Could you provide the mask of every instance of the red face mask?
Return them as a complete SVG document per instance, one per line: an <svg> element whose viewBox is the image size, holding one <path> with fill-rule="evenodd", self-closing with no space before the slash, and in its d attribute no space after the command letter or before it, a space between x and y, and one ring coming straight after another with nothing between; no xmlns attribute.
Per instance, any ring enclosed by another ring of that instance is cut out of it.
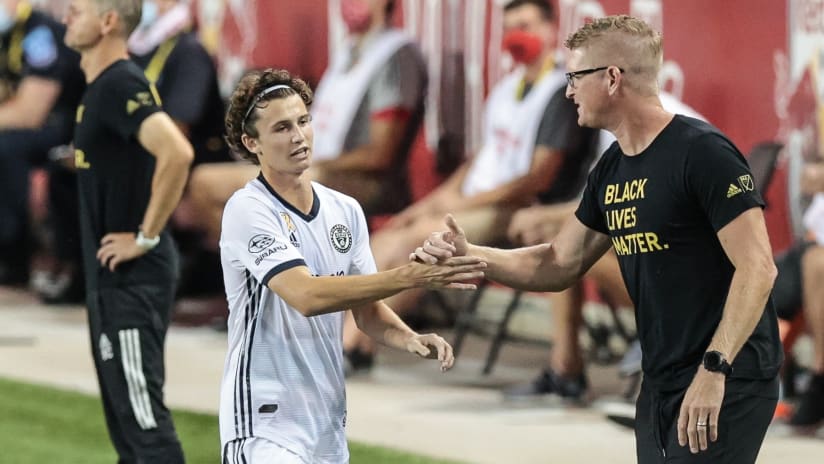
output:
<svg viewBox="0 0 824 464"><path fill-rule="evenodd" d="M531 64L539 57L543 48L543 42L539 36L531 33L520 30L513 30L506 33L503 38L503 48L509 52L513 59L517 62L525 64Z"/></svg>
<svg viewBox="0 0 824 464"><path fill-rule="evenodd" d="M360 34L367 31L371 24L371 12L365 1L361 0L341 0L341 8L342 18L350 33Z"/></svg>

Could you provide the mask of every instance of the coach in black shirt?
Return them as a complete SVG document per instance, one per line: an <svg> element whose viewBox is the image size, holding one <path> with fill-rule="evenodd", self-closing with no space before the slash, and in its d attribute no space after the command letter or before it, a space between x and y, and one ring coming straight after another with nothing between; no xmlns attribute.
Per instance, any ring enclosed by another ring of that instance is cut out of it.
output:
<svg viewBox="0 0 824 464"><path fill-rule="evenodd" d="M592 170L575 218L566 222L552 243L508 251L467 245L466 238L453 219L448 220L452 234L435 233L415 254L422 260L448 256L452 253L478 255L489 265L485 276L511 286L532 290L560 291L579 279L610 247L615 250L627 289L635 306L639 340L642 346L644 379L636 410L636 451L639 464L754 464L775 409L782 352L770 292L776 274L762 210L763 204L746 162L734 145L717 129L704 122L665 111L659 101L657 78L663 51L660 35L642 21L628 16L608 16L585 25L568 38L565 45L571 50L566 95L577 104L579 125L608 129L617 139Z"/></svg>
<svg viewBox="0 0 824 464"><path fill-rule="evenodd" d="M45 163L49 149L71 141L76 106L85 85L79 62L79 55L64 45L63 38L65 28L50 16L32 8L28 2L11 0L0 3L0 283L27 282L28 249L25 242L28 234L28 174L31 166Z"/></svg>
<svg viewBox="0 0 824 464"><path fill-rule="evenodd" d="M162 391L164 376L163 348L170 317L176 278L177 256L165 225L180 198L194 150L169 116L161 110L157 91L146 79L141 69L128 59L126 39L140 20L141 0L72 0L67 15L66 44L79 51L88 86L78 110L75 137L75 164L78 171L84 262L87 284L87 300L94 357L110 436L122 462L183 463L183 455L169 412L163 402Z"/></svg>

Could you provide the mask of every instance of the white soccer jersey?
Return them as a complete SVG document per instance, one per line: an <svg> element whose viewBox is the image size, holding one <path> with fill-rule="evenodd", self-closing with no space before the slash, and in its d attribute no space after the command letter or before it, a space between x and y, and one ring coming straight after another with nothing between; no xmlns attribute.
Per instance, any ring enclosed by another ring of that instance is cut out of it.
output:
<svg viewBox="0 0 824 464"><path fill-rule="evenodd" d="M337 312L308 318L302 315L266 286L272 276L297 266L307 266L313 275L349 275L375 273L376 268L369 244L367 225L361 208L354 199L313 182L314 204L307 216L284 200L259 176L233 195L224 209L220 247L225 286L230 312L228 324L228 350L222 383L219 415L222 445L249 437L266 438L314 463L341 463L349 461L344 429L346 416L342 345L343 312Z"/></svg>

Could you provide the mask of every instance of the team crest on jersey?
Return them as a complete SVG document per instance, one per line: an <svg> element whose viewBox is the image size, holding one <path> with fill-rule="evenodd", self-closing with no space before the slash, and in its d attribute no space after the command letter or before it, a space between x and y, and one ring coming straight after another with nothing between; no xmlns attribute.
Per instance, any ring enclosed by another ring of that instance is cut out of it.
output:
<svg viewBox="0 0 824 464"><path fill-rule="evenodd" d="M100 356L102 361L106 361L113 358L113 348L111 342L105 333L100 335L99 344Z"/></svg>
<svg viewBox="0 0 824 464"><path fill-rule="evenodd" d="M280 214L286 224L289 237L291 243L294 247L299 248L300 246L296 233L297 229L290 215L286 212L280 212Z"/></svg>
<svg viewBox="0 0 824 464"><path fill-rule="evenodd" d="M352 234L346 226L341 224L335 224L330 231L330 238L333 246L339 253L346 253L351 249L352 243Z"/></svg>

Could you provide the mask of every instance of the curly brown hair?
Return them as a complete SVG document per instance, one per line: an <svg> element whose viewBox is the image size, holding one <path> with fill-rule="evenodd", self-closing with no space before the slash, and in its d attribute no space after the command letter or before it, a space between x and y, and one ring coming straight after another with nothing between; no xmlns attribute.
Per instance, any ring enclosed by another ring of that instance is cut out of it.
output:
<svg viewBox="0 0 824 464"><path fill-rule="evenodd" d="M313 93L307 84L299 78L293 76L286 70L269 68L264 70L252 71L242 77L230 98L229 107L225 117L226 139L228 146L239 156L255 164L260 164L257 156L246 148L242 141L243 134L256 139L259 135L255 124L259 117L257 109L265 108L267 102L276 99L298 94L308 109L311 105L313 100ZM284 85L290 87L266 91L277 85Z"/></svg>

